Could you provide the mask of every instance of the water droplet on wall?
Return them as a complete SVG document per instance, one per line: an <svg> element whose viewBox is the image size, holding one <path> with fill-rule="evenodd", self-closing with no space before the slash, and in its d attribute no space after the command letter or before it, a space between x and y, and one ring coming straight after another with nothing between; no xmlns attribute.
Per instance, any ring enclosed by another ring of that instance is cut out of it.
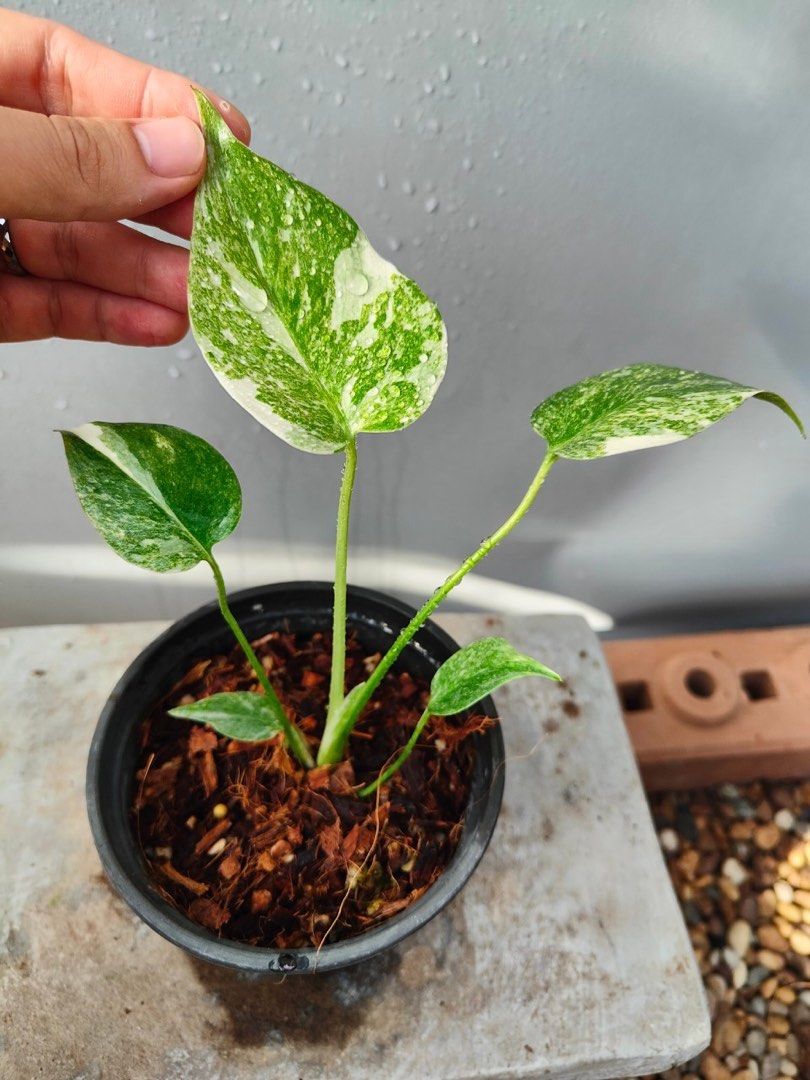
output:
<svg viewBox="0 0 810 1080"><path fill-rule="evenodd" d="M348 61L346 57L340 53L336 53L334 57L335 63L342 69L348 68Z"/></svg>
<svg viewBox="0 0 810 1080"><path fill-rule="evenodd" d="M415 188L413 183L410 180L406 179L402 181L402 191L407 195L413 195Z"/></svg>
<svg viewBox="0 0 810 1080"><path fill-rule="evenodd" d="M273 51L277 53L280 52L283 46L283 39L277 36L270 39L270 46Z"/></svg>
<svg viewBox="0 0 810 1080"><path fill-rule="evenodd" d="M342 106L345 100L345 95L339 91L334 94L334 99L337 106Z"/></svg>
<svg viewBox="0 0 810 1080"><path fill-rule="evenodd" d="M380 171L377 177L377 181L378 187L382 190L386 189L388 185L387 177L385 172Z"/></svg>
<svg viewBox="0 0 810 1080"><path fill-rule="evenodd" d="M437 209L439 205L439 201L437 197L431 196L425 200L424 207L427 213L434 213Z"/></svg>
<svg viewBox="0 0 810 1080"><path fill-rule="evenodd" d="M473 167L473 160L469 157L464 157L461 163L462 167L465 172L470 172Z"/></svg>
<svg viewBox="0 0 810 1080"><path fill-rule="evenodd" d="M313 87L313 82L308 78L306 77L302 79L301 85L304 91L308 93L312 91Z"/></svg>
<svg viewBox="0 0 810 1080"><path fill-rule="evenodd" d="M53 406L55 410L61 411L65 411L68 406L68 402L64 399L59 399L55 400Z"/></svg>
<svg viewBox="0 0 810 1080"><path fill-rule="evenodd" d="M393 252L396 252L400 250L402 246L402 242L398 238L394 237L388 237L387 243L389 250Z"/></svg>
<svg viewBox="0 0 810 1080"><path fill-rule="evenodd" d="M442 82L445 83L449 82L451 75L450 68L446 63L442 63L439 67L439 75Z"/></svg>
<svg viewBox="0 0 810 1080"><path fill-rule="evenodd" d="M170 378L176 379L180 378L181 373L178 367L174 365L170 365L167 369L167 373Z"/></svg>
<svg viewBox="0 0 810 1080"><path fill-rule="evenodd" d="M187 361L193 358L193 351L191 348L183 347L178 349L176 355L179 360L183 361Z"/></svg>

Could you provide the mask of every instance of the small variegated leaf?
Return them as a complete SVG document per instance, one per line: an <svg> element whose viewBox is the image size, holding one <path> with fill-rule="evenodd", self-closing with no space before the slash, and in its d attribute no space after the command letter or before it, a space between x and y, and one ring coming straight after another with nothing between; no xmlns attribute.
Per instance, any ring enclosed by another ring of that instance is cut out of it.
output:
<svg viewBox="0 0 810 1080"><path fill-rule="evenodd" d="M281 725L268 707L264 696L253 692L240 691L218 693L188 704L169 709L169 715L206 724L224 736L241 741L266 741L283 731Z"/></svg>
<svg viewBox="0 0 810 1080"><path fill-rule="evenodd" d="M261 423L297 448L318 454L339 452L357 433L396 431L416 420L429 405L445 372L447 335L438 309L417 286L374 250L353 219L329 199L239 143L205 97L197 95L208 149L207 171L196 198L191 246L189 289L192 329L203 353L223 387Z"/></svg>
<svg viewBox="0 0 810 1080"><path fill-rule="evenodd" d="M73 483L84 511L107 543L123 558L140 567L164 573L189 569L210 555L213 545L229 535L238 523L241 511L241 490L235 474L223 456L201 438L174 426L133 423L115 424L95 422L61 433Z"/></svg>
<svg viewBox="0 0 810 1080"><path fill-rule="evenodd" d="M451 715L468 708L506 683L525 676L540 676L556 681L562 681L559 675L531 657L520 653L503 637L491 637L476 641L460 650L442 664L433 677L427 711L436 715Z"/></svg>
<svg viewBox="0 0 810 1080"><path fill-rule="evenodd" d="M721 377L672 367L649 364L636 364L587 378L552 395L536 408L531 418L534 429L548 444L549 450L558 457L587 460L671 443L689 438L732 412L749 398L756 397L776 405L804 432L801 421L787 402L777 394L733 382Z"/></svg>

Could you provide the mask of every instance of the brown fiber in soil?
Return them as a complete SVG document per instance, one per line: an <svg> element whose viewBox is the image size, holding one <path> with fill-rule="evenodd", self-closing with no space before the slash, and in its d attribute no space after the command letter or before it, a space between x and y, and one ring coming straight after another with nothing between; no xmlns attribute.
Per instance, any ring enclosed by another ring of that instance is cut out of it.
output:
<svg viewBox="0 0 810 1080"><path fill-rule="evenodd" d="M170 903L194 921L229 939L275 948L316 946L356 935L400 911L419 898L441 874L458 846L475 753L467 737L492 723L486 716L433 717L411 757L377 796L360 800L355 790L373 779L405 744L427 701L428 685L405 674L388 674L349 740L349 759L335 766L304 771L276 740L244 744L219 735L208 727L168 716L168 708L221 691L255 690L258 684L242 655L237 651L197 663L142 723L132 811L133 827L157 891ZM322 730L328 694L330 645L328 636L271 633L253 644L282 700L315 747ZM346 681L348 689L365 679L379 657L368 657L355 639L347 641Z"/></svg>

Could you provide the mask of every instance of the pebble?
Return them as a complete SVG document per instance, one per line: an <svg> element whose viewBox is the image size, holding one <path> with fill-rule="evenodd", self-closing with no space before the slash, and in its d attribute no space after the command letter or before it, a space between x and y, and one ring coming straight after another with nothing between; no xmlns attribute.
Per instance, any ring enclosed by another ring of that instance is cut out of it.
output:
<svg viewBox="0 0 810 1080"><path fill-rule="evenodd" d="M739 957L743 958L747 952L752 940L752 928L748 923L740 919L733 921L730 927L727 936L727 940L730 946Z"/></svg>
<svg viewBox="0 0 810 1080"><path fill-rule="evenodd" d="M764 1031L758 1028L753 1028L748 1033L745 1040L745 1044L750 1054L757 1058L763 1057L767 1047L767 1037Z"/></svg>
<svg viewBox="0 0 810 1080"><path fill-rule="evenodd" d="M778 844L781 838L781 830L775 822L771 821L756 828L754 835L754 841L756 845L760 850L769 851L774 849Z"/></svg>
<svg viewBox="0 0 810 1080"><path fill-rule="evenodd" d="M721 1058L736 1051L742 1040L744 1031L742 1023L734 1017L728 1017L717 1025L713 1035L711 1044L712 1048Z"/></svg>
<svg viewBox="0 0 810 1080"><path fill-rule="evenodd" d="M789 903L793 901L794 893L793 887L786 881L779 880L774 883L773 888L773 892L776 898L777 903Z"/></svg>
<svg viewBox="0 0 810 1080"><path fill-rule="evenodd" d="M680 842L677 833L672 829L663 829L659 835L659 840L664 851L668 853L674 853L679 850Z"/></svg>
<svg viewBox="0 0 810 1080"><path fill-rule="evenodd" d="M783 956L773 950L767 949L762 949L758 955L758 961L764 966L772 971L780 971L785 965L785 961Z"/></svg>
<svg viewBox="0 0 810 1080"><path fill-rule="evenodd" d="M745 881L748 876L747 872L736 858L731 857L725 860L722 866L722 872L733 884L740 885Z"/></svg>
<svg viewBox="0 0 810 1080"><path fill-rule="evenodd" d="M761 1072L762 1080L775 1080L780 1075L782 1059L780 1053L770 1052L763 1058Z"/></svg>
<svg viewBox="0 0 810 1080"><path fill-rule="evenodd" d="M749 969L747 979L747 984L752 987L759 987L768 978L770 974L769 970L762 965L756 964Z"/></svg>
<svg viewBox="0 0 810 1080"><path fill-rule="evenodd" d="M758 928L757 934L760 945L765 949L778 952L787 951L788 947L787 943L776 927L771 924L766 924Z"/></svg>
<svg viewBox="0 0 810 1080"><path fill-rule="evenodd" d="M775 824L784 832L788 832L792 831L795 825L795 819L793 814L788 809L784 808L775 813L774 820Z"/></svg>
<svg viewBox="0 0 810 1080"><path fill-rule="evenodd" d="M212 812L214 819L221 820L227 816L228 810L227 806L222 803L218 803L213 807Z"/></svg>
<svg viewBox="0 0 810 1080"><path fill-rule="evenodd" d="M791 949L799 955L805 957L810 956L810 935L805 930L797 929L790 934L789 942Z"/></svg>

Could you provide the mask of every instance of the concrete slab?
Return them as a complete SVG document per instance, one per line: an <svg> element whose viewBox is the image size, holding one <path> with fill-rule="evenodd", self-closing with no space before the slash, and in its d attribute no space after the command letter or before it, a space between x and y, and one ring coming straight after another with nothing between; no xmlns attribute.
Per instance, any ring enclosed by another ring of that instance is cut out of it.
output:
<svg viewBox="0 0 810 1080"><path fill-rule="evenodd" d="M85 818L83 792L85 755L100 706L124 666L163 626L155 623L0 630L0 902L1 1076L94 1077L201 1080L420 1078L546 1077L591 1080L656 1072L692 1056L709 1041L709 1025L701 984L681 917L665 871L610 677L597 641L583 621L570 617L509 618L462 615L440 620L462 642L497 631L566 675L567 690L535 679L513 684L498 695L508 750L506 797L494 842L471 882L450 908L395 952L345 973L284 982L254 981L192 961L141 924L112 893L101 874Z"/></svg>

